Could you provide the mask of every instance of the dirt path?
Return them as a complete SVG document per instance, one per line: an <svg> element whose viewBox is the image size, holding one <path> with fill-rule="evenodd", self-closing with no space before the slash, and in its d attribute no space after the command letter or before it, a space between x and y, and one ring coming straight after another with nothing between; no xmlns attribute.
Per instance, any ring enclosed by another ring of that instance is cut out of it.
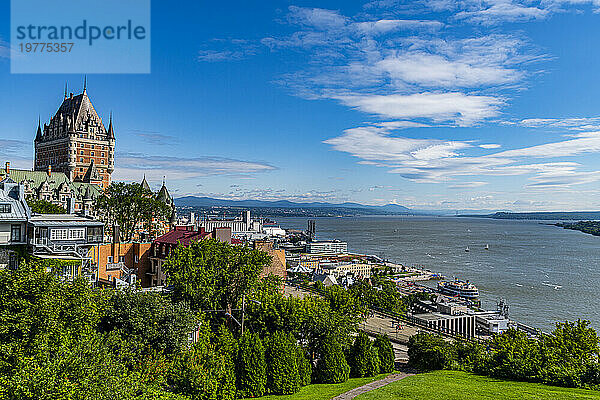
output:
<svg viewBox="0 0 600 400"><path fill-rule="evenodd" d="M391 383L405 378L415 374L409 373L405 373L401 372L397 373L391 374L384 378L370 383L354 389L333 398L332 400L349 400L354 398L360 395L382 387L387 385Z"/></svg>

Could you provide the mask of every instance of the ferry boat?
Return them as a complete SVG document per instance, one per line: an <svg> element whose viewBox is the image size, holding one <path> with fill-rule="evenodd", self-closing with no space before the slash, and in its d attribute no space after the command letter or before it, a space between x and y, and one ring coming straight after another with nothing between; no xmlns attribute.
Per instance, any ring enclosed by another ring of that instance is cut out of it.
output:
<svg viewBox="0 0 600 400"><path fill-rule="evenodd" d="M476 286L471 283L467 280L466 282L456 279L452 282L448 281L443 281L439 282L437 288L440 293L451 296L456 296L461 297L466 299L477 300L479 297L479 292Z"/></svg>

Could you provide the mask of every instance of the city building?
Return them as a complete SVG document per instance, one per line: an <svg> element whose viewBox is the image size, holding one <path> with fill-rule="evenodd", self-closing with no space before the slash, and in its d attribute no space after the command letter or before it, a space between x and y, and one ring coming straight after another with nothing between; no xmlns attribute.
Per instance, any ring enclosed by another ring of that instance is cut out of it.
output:
<svg viewBox="0 0 600 400"><path fill-rule="evenodd" d="M163 286L166 281L166 276L162 268L164 262L172 251L179 245L185 246L189 246L192 241L199 241L208 238L212 238L229 243L231 243L231 229L228 227L223 227L215 228L212 232L208 232L202 229L198 231L190 229L189 227L181 227L177 226L175 229L159 237L153 241L149 258L149 266L142 278L142 287Z"/></svg>
<svg viewBox="0 0 600 400"><path fill-rule="evenodd" d="M337 254L347 254L347 243L337 240L333 240L331 241L318 241L308 242L306 246L307 253L312 254L334 255Z"/></svg>
<svg viewBox="0 0 600 400"><path fill-rule="evenodd" d="M80 261L80 266L71 270L66 270L59 274L66 279L71 279L75 276L81 274L88 277L92 281L96 280L95 269L92 265L89 253L90 248L99 243L103 243L104 231L104 224L89 217L79 216L68 214L34 214L28 219L27 238L28 249L31 255L42 258Z"/></svg>
<svg viewBox="0 0 600 400"><path fill-rule="evenodd" d="M97 282L101 285L114 285L115 280L124 280L133 275L137 276L135 280L143 286L147 278L146 273L149 267L150 261L149 259L152 242L130 242L126 243L116 242L111 243L99 244L91 248L89 254L92 258L91 262L96 271Z"/></svg>
<svg viewBox="0 0 600 400"><path fill-rule="evenodd" d="M30 210L25 200L23 187L7 177L0 181L0 268L16 268L18 261L19 251L25 251L27 221L30 215Z"/></svg>
<svg viewBox="0 0 600 400"><path fill-rule="evenodd" d="M319 268L325 273L333 275L339 278L347 275L351 275L355 277L366 278L371 278L371 271L374 266L368 263L353 262L347 263L336 263L320 262Z"/></svg>
<svg viewBox="0 0 600 400"><path fill-rule="evenodd" d="M261 277L265 277L271 275L281 277L284 281L287 277L286 262L286 258L285 251L282 249L275 248L273 241L267 240L255 240L253 243L253 247L254 249L266 252L271 258L271 264L262 270Z"/></svg>
<svg viewBox="0 0 600 400"><path fill-rule="evenodd" d="M212 231L216 228L221 228L226 227L230 228L233 234L237 234L254 233L261 234L263 230L261 220L252 220L250 211L247 210L242 213L240 217L224 219L203 218L196 221L196 229L203 229L208 232Z"/></svg>
<svg viewBox="0 0 600 400"><path fill-rule="evenodd" d="M23 185L25 198L35 200L45 200L62 207L69 213L93 213L93 206L95 199L99 197L102 193L102 188L96 184L86 181L72 182L65 173L53 171L50 165L46 171L34 171L10 168L10 162L6 162L4 169L0 168L0 180L8 178L17 183Z"/></svg>
<svg viewBox="0 0 600 400"><path fill-rule="evenodd" d="M48 123L42 125L39 120L35 140L35 150L34 171L47 171L50 167L53 171L64 173L70 182L85 182L92 183L106 189L111 181L111 175L114 170L115 136L111 114L108 130L92 105L84 83L83 93L74 96L65 90L63 101L58 110Z"/></svg>

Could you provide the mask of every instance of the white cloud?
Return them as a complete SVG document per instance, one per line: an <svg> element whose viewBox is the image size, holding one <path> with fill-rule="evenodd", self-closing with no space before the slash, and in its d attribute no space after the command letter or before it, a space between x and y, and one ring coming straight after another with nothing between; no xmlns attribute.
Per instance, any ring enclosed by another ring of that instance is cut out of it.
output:
<svg viewBox="0 0 600 400"><path fill-rule="evenodd" d="M430 119L435 122L455 122L461 126L468 126L490 117L498 115L502 99L488 96L468 95L459 92L447 93L430 93L426 92L407 95L360 95L338 96L337 98L345 104L365 112L379 115L388 118L410 119L415 118L423 118Z"/></svg>
<svg viewBox="0 0 600 400"><path fill-rule="evenodd" d="M506 121L505 124L510 125L518 125L531 128L541 128L561 130L584 131L600 130L600 117L573 117L569 118L535 118L523 119L519 121Z"/></svg>
<svg viewBox="0 0 600 400"><path fill-rule="evenodd" d="M144 155L137 153L117 153L116 158L115 180L126 179L140 180L145 174L148 180L159 181L164 175L171 180L176 180L218 175L239 176L244 176L276 170L276 167L266 163L238 160L219 157L206 157L188 158Z"/></svg>
<svg viewBox="0 0 600 400"><path fill-rule="evenodd" d="M499 148L502 146L498 144L482 144L478 147L485 149L494 149Z"/></svg>
<svg viewBox="0 0 600 400"><path fill-rule="evenodd" d="M420 139L392 136L392 128L366 126L346 130L341 136L324 141L336 150L346 152L360 159L359 163L386 168L393 173L415 182L440 183L450 183L458 177L465 176L475 176L480 178L486 176L528 176L531 187L540 188L583 184L600 180L600 171L581 171L580 163L560 159L588 153L600 153L600 134L590 137L584 137L492 153L481 156L473 156L468 154L469 149L486 145L474 146L472 141L445 141L433 139ZM474 187L485 181L477 180L475 184L455 183L451 188ZM549 161L533 163L528 160L535 158ZM497 145L487 146L488 150L496 149Z"/></svg>
<svg viewBox="0 0 600 400"><path fill-rule="evenodd" d="M484 1L465 1L461 3L465 5L466 10L458 12L455 16L456 19L487 25L491 25L503 22L520 22L546 18L551 12L547 9L527 5L517 1L507 0L486 0Z"/></svg>

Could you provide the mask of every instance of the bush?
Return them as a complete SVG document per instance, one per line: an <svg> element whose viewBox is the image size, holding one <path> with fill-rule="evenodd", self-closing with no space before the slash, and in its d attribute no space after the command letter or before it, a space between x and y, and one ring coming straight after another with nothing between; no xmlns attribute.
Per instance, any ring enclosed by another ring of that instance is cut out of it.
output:
<svg viewBox="0 0 600 400"><path fill-rule="evenodd" d="M349 377L350 368L347 362L340 344L333 337L327 337L322 341L320 348L320 355L315 370L315 381L321 383L342 383L347 381Z"/></svg>
<svg viewBox="0 0 600 400"><path fill-rule="evenodd" d="M362 377L375 376L379 371L379 361L377 351L377 349L373 347L370 339L365 332L361 332L356 338L350 353L350 359L351 375L354 377Z"/></svg>
<svg viewBox="0 0 600 400"><path fill-rule="evenodd" d="M266 386L266 375L265 352L262 342L258 334L246 332L241 338L238 359L237 387L241 397L260 397L265 394Z"/></svg>
<svg viewBox="0 0 600 400"><path fill-rule="evenodd" d="M306 352L301 346L297 346L296 352L300 382L300 386L306 386L311 383L312 369L312 362L310 361Z"/></svg>
<svg viewBox="0 0 600 400"><path fill-rule="evenodd" d="M267 360L267 386L272 393L280 395L296 393L300 387L300 378L298 370L298 364L295 339L288 334L280 331L274 333L267 341L266 362Z"/></svg>
<svg viewBox="0 0 600 400"><path fill-rule="evenodd" d="M410 337L408 347L409 365L414 368L423 371L439 370L449 368L456 360L452 346L444 340L441 336L427 333L419 333Z"/></svg>
<svg viewBox="0 0 600 400"><path fill-rule="evenodd" d="M215 345L210 342L210 333L207 327L200 331L199 339L190 350L180 353L175 357L169 372L169 383L173 392L189 396L195 400L232 400L236 398L235 376L233 365L229 363L226 355L216 349Z"/></svg>
<svg viewBox="0 0 600 400"><path fill-rule="evenodd" d="M386 335L378 335L374 341L373 345L377 350L379 361L379 373L390 373L394 371L395 363L395 359L394 350L391 343L389 339Z"/></svg>

